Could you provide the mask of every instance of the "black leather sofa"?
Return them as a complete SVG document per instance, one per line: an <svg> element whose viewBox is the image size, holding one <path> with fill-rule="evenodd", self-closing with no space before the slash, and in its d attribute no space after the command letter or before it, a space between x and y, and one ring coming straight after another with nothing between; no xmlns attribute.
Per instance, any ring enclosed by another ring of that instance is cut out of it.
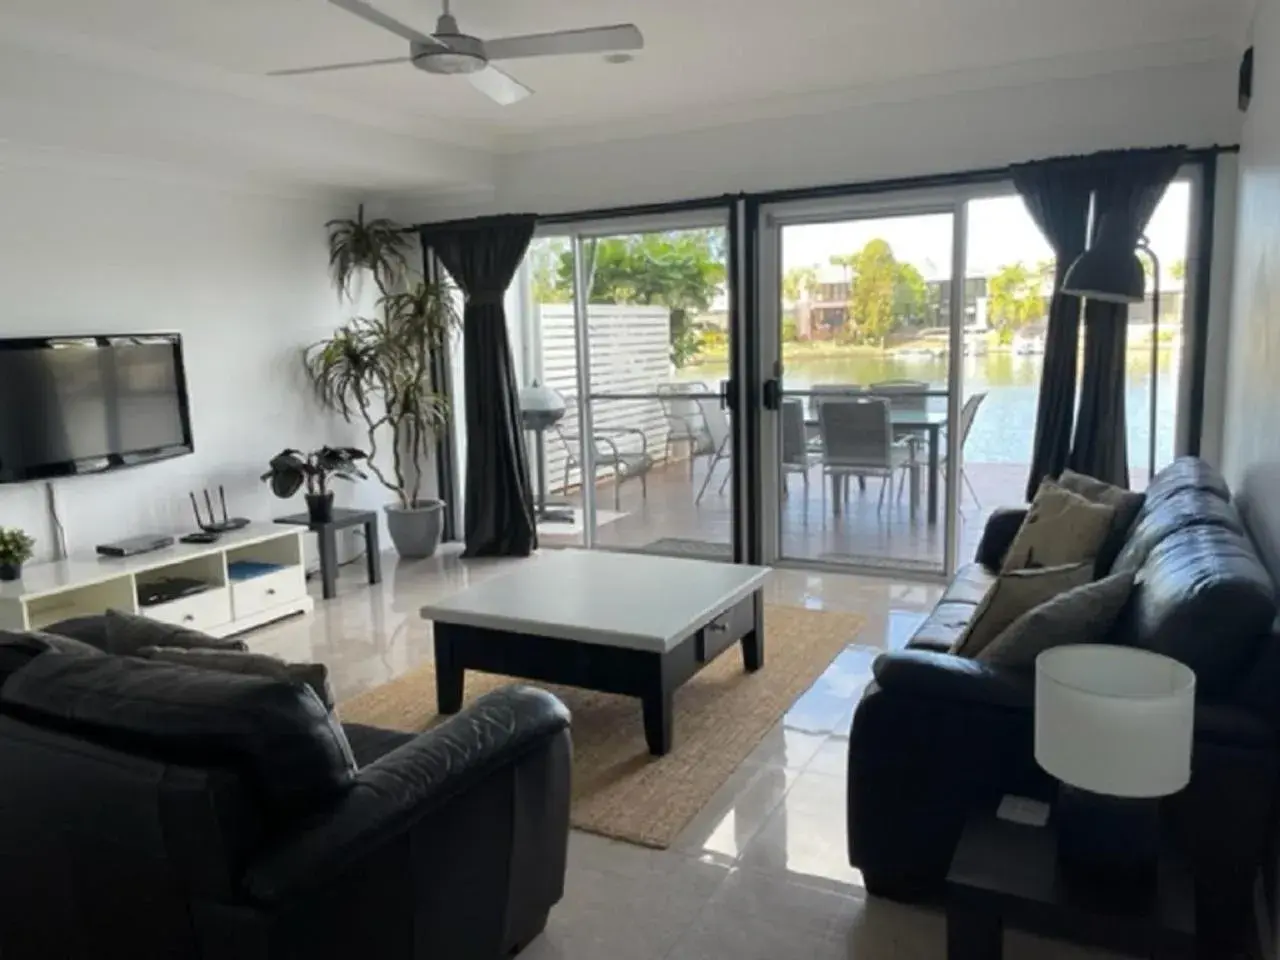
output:
<svg viewBox="0 0 1280 960"><path fill-rule="evenodd" d="M1134 644L1174 656L1198 672L1192 780L1186 790L1164 803L1169 839L1189 857L1196 880L1200 923L1206 941L1227 947L1245 934L1253 884L1275 828L1280 777L1280 641L1271 632L1276 613L1275 591L1220 474L1199 459L1182 458L1158 474L1112 568L1136 570L1134 593L1111 635L1097 640ZM990 667L946 653L984 596L1026 510L1004 510L990 517L975 563L960 570L905 651L881 655L874 667L874 678L857 707L850 735L847 803L849 857L872 893L910 901L939 893L962 826L971 813L994 810L1003 793L1052 798L1055 787L1033 760L1033 673Z"/></svg>
<svg viewBox="0 0 1280 960"><path fill-rule="evenodd" d="M515 686L491 694L429 732L416 736L350 724L340 727L310 689L296 684L111 655L42 647L15 659L12 638L0 653L0 956L7 960L94 958L270 960L274 958L493 958L507 957L536 937L562 893L568 837L570 750L567 711L551 694Z"/></svg>

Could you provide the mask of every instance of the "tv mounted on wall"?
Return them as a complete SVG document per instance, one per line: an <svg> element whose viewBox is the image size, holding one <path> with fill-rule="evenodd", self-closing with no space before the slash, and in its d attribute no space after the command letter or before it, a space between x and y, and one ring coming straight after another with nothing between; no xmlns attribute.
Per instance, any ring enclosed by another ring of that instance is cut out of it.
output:
<svg viewBox="0 0 1280 960"><path fill-rule="evenodd" d="M180 337L176 334L143 334L0 339L0 482L9 483L98 472L175 457L194 451Z"/></svg>

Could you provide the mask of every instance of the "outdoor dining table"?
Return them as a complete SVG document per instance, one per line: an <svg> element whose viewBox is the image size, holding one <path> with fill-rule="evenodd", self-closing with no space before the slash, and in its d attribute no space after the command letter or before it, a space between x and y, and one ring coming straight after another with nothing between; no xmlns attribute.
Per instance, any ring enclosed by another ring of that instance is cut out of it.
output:
<svg viewBox="0 0 1280 960"><path fill-rule="evenodd" d="M928 453L927 466L928 488L927 519L928 524L936 524L938 517L938 500L941 453L941 434L947 423L947 413L939 411L890 409L890 419L895 435L908 434L926 434ZM918 471L912 471L912 503L918 502ZM805 422L807 428L817 428L820 422L816 416L807 416Z"/></svg>

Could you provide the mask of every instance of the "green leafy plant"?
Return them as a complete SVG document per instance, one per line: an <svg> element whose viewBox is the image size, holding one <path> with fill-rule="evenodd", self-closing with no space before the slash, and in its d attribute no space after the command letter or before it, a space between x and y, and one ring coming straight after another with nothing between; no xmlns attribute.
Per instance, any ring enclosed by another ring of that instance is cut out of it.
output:
<svg viewBox="0 0 1280 960"><path fill-rule="evenodd" d="M349 295L350 281L359 269L372 273L381 292L374 317L354 317L328 337L304 349L304 369L320 403L352 423L362 424L368 437L366 465L376 478L397 496L402 507L411 508L420 500L421 470L435 433L446 423L450 412L446 398L434 391L431 363L434 350L443 350L461 322L456 309L454 289L448 284L424 282L408 270L411 236L391 221L364 222L362 212L356 221L335 221L346 226L339 230L330 225L330 258L334 282L343 296ZM380 443L387 443L392 457L389 470L375 462Z"/></svg>
<svg viewBox="0 0 1280 960"><path fill-rule="evenodd" d="M326 446L306 454L294 449L286 449L272 459L261 479L270 483L273 493L283 499L292 498L305 483L308 494L325 494L329 492L329 482L332 477L348 480L365 479L365 474L358 469L357 462L367 459L366 453L356 448Z"/></svg>
<svg viewBox="0 0 1280 960"><path fill-rule="evenodd" d="M0 564L19 566L32 558L34 551L35 539L20 528L0 528Z"/></svg>
<svg viewBox="0 0 1280 960"><path fill-rule="evenodd" d="M334 219L326 224L330 252L329 261L332 280L340 296L350 297L352 280L363 271L371 273L382 295L386 296L408 269L409 258L414 246L412 237L398 224L387 218L364 220L364 207L360 204L356 219Z"/></svg>

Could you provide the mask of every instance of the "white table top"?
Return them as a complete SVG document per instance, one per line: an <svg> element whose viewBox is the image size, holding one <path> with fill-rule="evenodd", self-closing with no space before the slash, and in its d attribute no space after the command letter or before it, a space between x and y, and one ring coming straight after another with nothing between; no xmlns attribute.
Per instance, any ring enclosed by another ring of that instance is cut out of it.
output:
<svg viewBox="0 0 1280 960"><path fill-rule="evenodd" d="M657 652L669 650L699 627L759 589L771 574L768 568L653 555L565 549L549 551L520 563L514 568L421 609L422 616L433 621Z"/></svg>

